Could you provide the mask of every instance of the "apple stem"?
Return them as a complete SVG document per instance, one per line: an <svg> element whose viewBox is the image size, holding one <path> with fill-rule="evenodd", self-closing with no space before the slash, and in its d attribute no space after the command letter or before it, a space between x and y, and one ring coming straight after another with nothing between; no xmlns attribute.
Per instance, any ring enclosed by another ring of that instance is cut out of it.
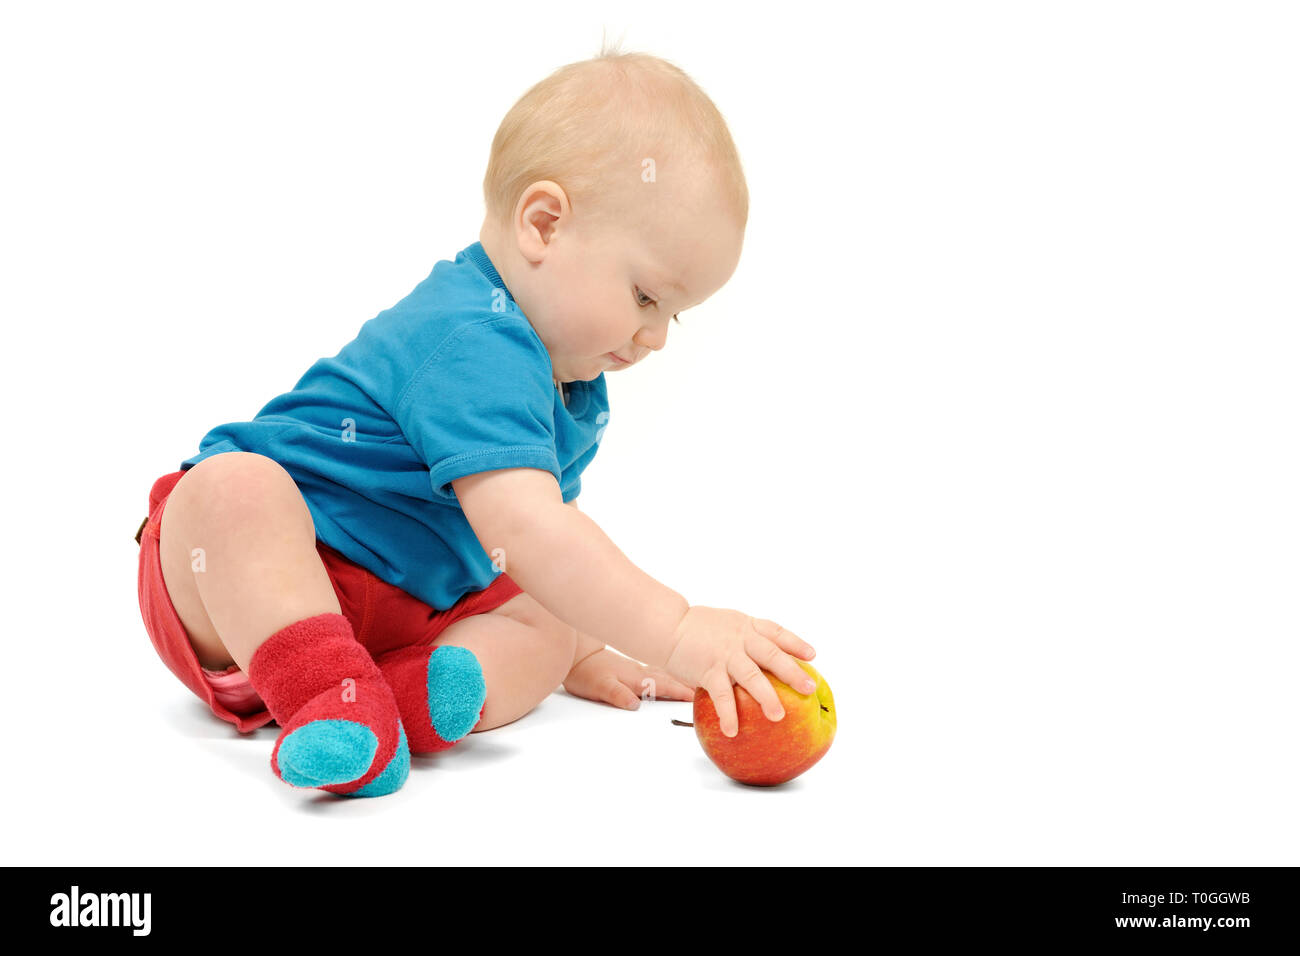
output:
<svg viewBox="0 0 1300 956"><path fill-rule="evenodd" d="M675 725L689 727L694 727L694 723L682 721L680 720L674 719L670 722Z"/></svg>

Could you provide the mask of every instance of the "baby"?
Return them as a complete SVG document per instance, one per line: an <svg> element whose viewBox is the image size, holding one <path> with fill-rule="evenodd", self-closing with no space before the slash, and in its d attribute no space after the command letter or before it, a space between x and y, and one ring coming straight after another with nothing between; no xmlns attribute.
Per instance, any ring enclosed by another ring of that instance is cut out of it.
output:
<svg viewBox="0 0 1300 956"><path fill-rule="evenodd" d="M604 51L592 60L566 65L530 89L511 109L494 137L484 184L486 215L478 240L435 268L407 297L369 321L335 357L317 361L292 390L273 399L252 421L227 423L208 432L195 455L154 483L140 541L139 596L146 629L165 664L220 717L246 733L274 720L281 730L271 755L272 770L289 785L351 796L379 796L403 786L412 754L445 751L467 735L514 722L561 685L577 696L635 709L642 693L687 701L703 686L731 737L738 726L732 683L743 685L773 721L784 715L765 670L802 693L814 686L796 659L815 655L809 644L772 621L697 604L641 571L575 503L609 416L604 372L626 370L665 346L670 320L716 293L737 268L748 211L747 185L728 128L711 100L679 68L652 56Z"/></svg>

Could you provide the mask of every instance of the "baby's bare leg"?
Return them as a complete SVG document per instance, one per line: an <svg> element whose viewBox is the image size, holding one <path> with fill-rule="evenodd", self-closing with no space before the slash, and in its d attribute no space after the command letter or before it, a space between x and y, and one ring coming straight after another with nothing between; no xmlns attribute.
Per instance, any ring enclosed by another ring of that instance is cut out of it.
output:
<svg viewBox="0 0 1300 956"><path fill-rule="evenodd" d="M159 531L163 579L202 666L220 670L233 662L246 673L254 650L276 631L302 619L324 613L340 613L339 603L316 548L312 517L290 475L275 461L254 453L230 452L202 460L181 477L168 499ZM554 617L529 596L521 593L491 612L464 618L447 627L433 643L466 647L474 654L483 672L486 691L483 715L474 732L506 725L531 711L563 682L574 662L577 632Z"/></svg>
<svg viewBox="0 0 1300 956"><path fill-rule="evenodd" d="M313 520L291 476L274 460L254 453L232 452L212 456L191 467L177 483L167 500L160 527L160 554L164 580L173 603L203 666L218 670L234 663L247 674L252 653L272 634L304 618L342 611L316 547Z"/></svg>
<svg viewBox="0 0 1300 956"><path fill-rule="evenodd" d="M521 593L490 612L460 619L447 627L432 644L466 647L474 654L482 670L486 693L482 717L473 732L488 730L510 723L528 713L562 684L573 664L577 639L576 631L551 615L527 594Z"/></svg>

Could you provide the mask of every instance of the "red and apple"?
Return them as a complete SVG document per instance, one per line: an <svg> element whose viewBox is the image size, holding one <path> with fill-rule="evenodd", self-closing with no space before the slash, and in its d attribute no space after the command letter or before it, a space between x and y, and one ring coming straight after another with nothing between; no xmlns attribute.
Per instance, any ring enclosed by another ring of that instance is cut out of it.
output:
<svg viewBox="0 0 1300 956"><path fill-rule="evenodd" d="M735 738L723 735L712 698L704 688L697 688L693 708L696 734L706 754L723 773L739 782L752 785L773 785L786 782L808 770L829 750L836 730L836 712L830 687L822 676L806 660L797 663L816 681L816 689L810 694L800 693L769 672L763 671L775 690L785 714L780 721L769 721L758 701L740 684L733 684L739 730Z"/></svg>

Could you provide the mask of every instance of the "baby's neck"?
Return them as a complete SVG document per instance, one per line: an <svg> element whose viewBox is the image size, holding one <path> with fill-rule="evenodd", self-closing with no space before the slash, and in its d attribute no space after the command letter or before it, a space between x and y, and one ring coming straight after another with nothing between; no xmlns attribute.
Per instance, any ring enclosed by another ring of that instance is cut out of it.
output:
<svg viewBox="0 0 1300 956"><path fill-rule="evenodd" d="M509 290L510 282L508 274L509 267L505 256L497 254L499 248L497 230L490 221L485 219L480 231L479 243L492 262L502 280ZM558 378L553 378L554 387L560 392L562 401L567 405L567 398L566 391Z"/></svg>

